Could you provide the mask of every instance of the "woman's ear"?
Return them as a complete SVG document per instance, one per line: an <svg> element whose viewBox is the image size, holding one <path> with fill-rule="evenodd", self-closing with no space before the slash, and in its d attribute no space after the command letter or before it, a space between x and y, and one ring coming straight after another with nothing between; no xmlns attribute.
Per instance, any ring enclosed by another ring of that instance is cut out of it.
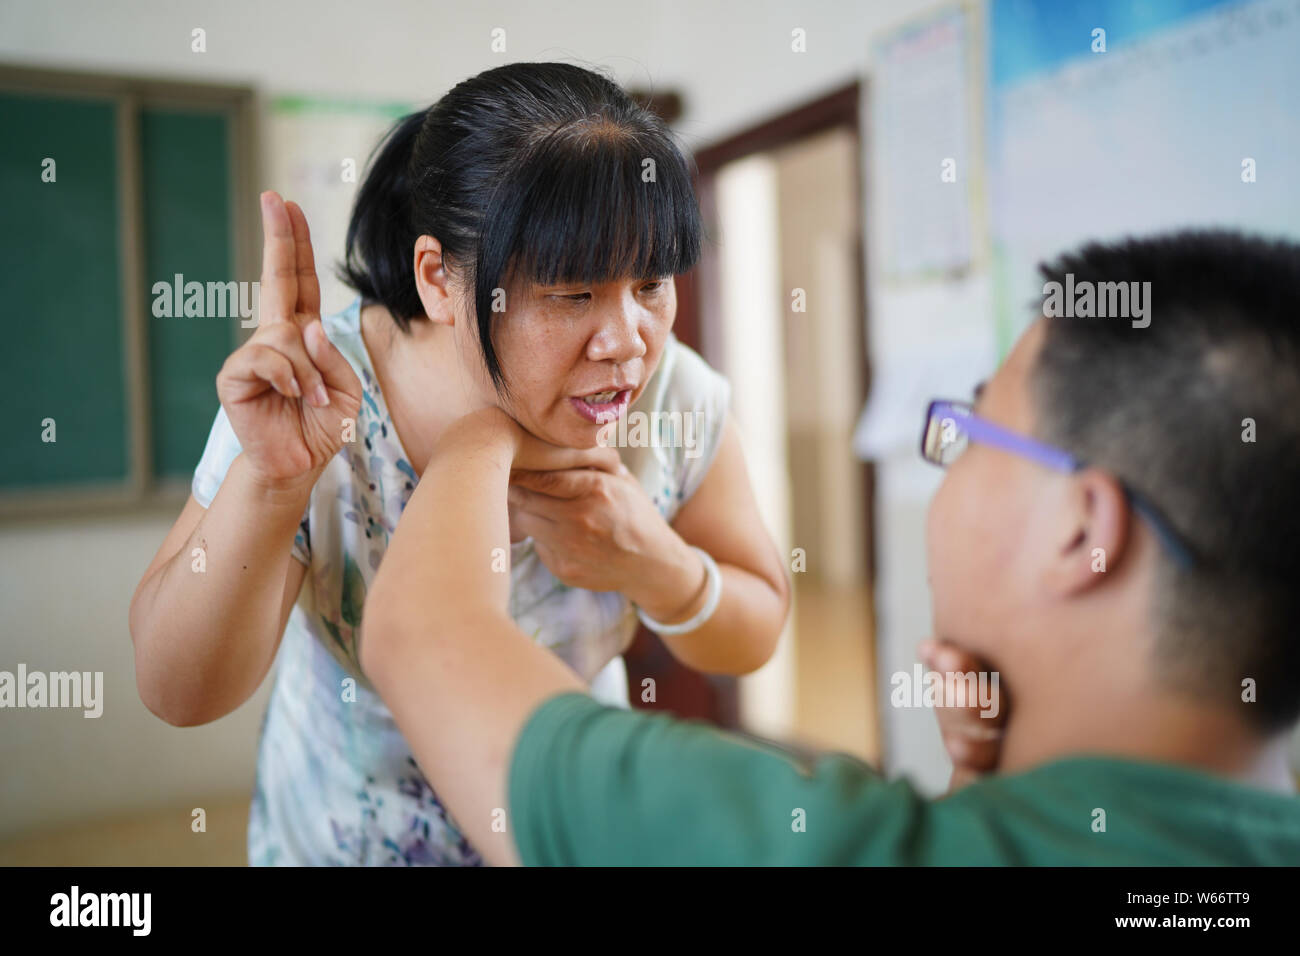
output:
<svg viewBox="0 0 1300 956"><path fill-rule="evenodd" d="M1086 469L1070 477L1060 535L1053 560L1047 574L1047 584L1054 594L1063 597L1084 591L1102 582L1105 574L1115 569L1120 563L1128 544L1129 505L1123 487L1114 476L1097 469Z"/></svg>
<svg viewBox="0 0 1300 956"><path fill-rule="evenodd" d="M414 250L414 272L418 293L428 318L436 324L455 326L454 296L449 285L449 275L444 262L440 241L429 235L422 235L417 239Z"/></svg>

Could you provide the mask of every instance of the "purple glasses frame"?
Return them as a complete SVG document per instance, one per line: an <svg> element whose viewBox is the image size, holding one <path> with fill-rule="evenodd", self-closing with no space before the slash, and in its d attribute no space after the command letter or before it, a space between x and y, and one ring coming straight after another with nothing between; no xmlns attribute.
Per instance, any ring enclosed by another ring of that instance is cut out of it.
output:
<svg viewBox="0 0 1300 956"><path fill-rule="evenodd" d="M945 468L947 464L933 453L930 439L935 427L942 429L947 420L971 441L995 447L1058 471L1073 473L1086 467L1086 463L1064 450L1008 430L974 414L970 403L952 400L933 400L927 408L921 436L921 455L927 461ZM1120 479L1120 483L1130 504L1150 525L1162 543L1181 567L1188 568L1196 566L1198 562L1193 550L1148 499Z"/></svg>

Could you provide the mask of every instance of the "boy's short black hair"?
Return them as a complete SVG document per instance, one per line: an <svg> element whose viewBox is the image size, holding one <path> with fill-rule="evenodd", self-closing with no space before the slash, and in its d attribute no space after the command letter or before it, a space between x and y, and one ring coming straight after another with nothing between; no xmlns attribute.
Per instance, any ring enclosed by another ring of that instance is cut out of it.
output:
<svg viewBox="0 0 1300 956"><path fill-rule="evenodd" d="M1040 267L1044 280L1065 283L1150 282L1149 325L1139 328L1126 318L1048 318L1043 346L1031 376L1039 436L1120 477L1154 502L1199 558L1196 569L1182 570L1162 551L1155 606L1159 620L1156 665L1167 683L1196 696L1247 707L1246 716L1264 733L1284 729L1300 715L1300 580L1296 579L1300 546L1300 439L1300 245L1224 231L1191 231L1087 246ZM1255 702L1242 705L1247 686L1254 686Z"/></svg>

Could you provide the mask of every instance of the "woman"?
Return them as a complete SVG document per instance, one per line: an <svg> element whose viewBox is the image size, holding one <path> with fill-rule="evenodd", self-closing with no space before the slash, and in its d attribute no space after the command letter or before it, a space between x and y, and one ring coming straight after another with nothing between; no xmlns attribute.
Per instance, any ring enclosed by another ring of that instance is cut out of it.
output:
<svg viewBox="0 0 1300 956"><path fill-rule="evenodd" d="M528 435L514 463L509 509L510 551L446 553L447 566L482 560L509 576L510 615L535 641L554 650L604 702L627 704L622 656L641 617L688 666L715 673L747 673L769 659L789 605L784 565L760 522L727 406L728 383L670 334L676 306L673 279L698 261L701 227L686 163L663 125L605 77L565 63L517 63L491 70L459 84L431 107L398 122L379 149L355 202L343 274L361 297L340 314L319 319L319 290L306 220L297 205L263 194L264 255L260 327L227 361L216 381L221 404L187 504L142 579L130 608L139 690L149 709L176 725L213 721L248 700L279 651L277 677L262 729L249 835L250 863L471 865L483 862L442 808L391 716L360 670L357 644L366 592L399 519L444 430L466 416L499 407ZM677 433L620 449L600 447L611 422L635 412L699 416L693 448Z"/></svg>

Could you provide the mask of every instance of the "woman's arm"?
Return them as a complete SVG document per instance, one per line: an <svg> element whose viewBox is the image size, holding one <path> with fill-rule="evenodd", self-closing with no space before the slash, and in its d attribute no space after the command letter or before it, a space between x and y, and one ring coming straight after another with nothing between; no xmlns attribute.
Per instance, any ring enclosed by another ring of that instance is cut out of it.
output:
<svg viewBox="0 0 1300 956"><path fill-rule="evenodd" d="M736 426L729 415L718 451L698 490L685 502L670 526L684 546L697 546L714 557L723 578L722 599L712 617L696 631L681 635L662 635L660 639L681 662L699 671L740 675L758 669L770 659L785 622L790 602L790 583L777 548L765 528L750 483ZM669 624L688 619L703 606L706 595L700 590L691 603L672 617L659 617L649 594L641 601L629 594L653 619ZM702 589L703 568L695 552L674 548L679 565L694 570L697 590Z"/></svg>
<svg viewBox="0 0 1300 956"><path fill-rule="evenodd" d="M297 597L306 569L290 556L294 534L318 477L341 447L348 422L355 422L361 403L361 384L345 357L329 340L319 318L319 291L307 222L300 208L269 191L261 195L264 241L259 326L250 339L228 357L216 379L218 398L240 448L207 509L191 498L137 587L129 612L139 692L147 707L170 724L201 724L227 714L251 696L271 665L293 599ZM195 568L194 548L203 548L202 571Z"/></svg>
<svg viewBox="0 0 1300 956"><path fill-rule="evenodd" d="M310 478L300 487L271 487L259 482L245 466L241 456L236 457L208 509L191 497L139 583L130 605L129 625L134 645L137 689L148 710L176 727L207 723L235 710L252 695L270 669L286 622L304 580L306 567L291 556L292 541L311 491ZM195 548L202 548L202 571L195 570Z"/></svg>
<svg viewBox="0 0 1300 956"><path fill-rule="evenodd" d="M507 808L507 779L513 745L532 711L555 693L587 690L577 676L551 652L530 642L507 615L510 575L496 570L499 547L510 553L506 493L512 460L522 438L517 425L495 407L460 420L446 430L405 509L369 591L365 605L359 656L364 672L383 697L423 769L472 844L490 863L517 863Z"/></svg>

